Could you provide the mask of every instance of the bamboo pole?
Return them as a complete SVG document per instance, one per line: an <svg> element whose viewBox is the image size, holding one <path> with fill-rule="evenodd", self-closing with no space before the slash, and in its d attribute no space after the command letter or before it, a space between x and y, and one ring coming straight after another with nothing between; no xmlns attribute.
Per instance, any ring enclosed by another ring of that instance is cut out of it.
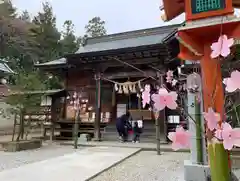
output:
<svg viewBox="0 0 240 181"><path fill-rule="evenodd" d="M197 163L199 164L203 164L203 151L202 138L201 121L201 103L198 102L196 98L195 99L195 113L196 129L196 140L197 156Z"/></svg>

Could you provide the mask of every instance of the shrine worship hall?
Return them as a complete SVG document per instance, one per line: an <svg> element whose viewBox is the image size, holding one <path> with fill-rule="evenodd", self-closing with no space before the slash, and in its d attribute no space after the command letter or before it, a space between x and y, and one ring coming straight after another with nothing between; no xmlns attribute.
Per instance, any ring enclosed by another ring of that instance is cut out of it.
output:
<svg viewBox="0 0 240 181"><path fill-rule="evenodd" d="M156 124L154 115L149 106L142 108L141 92L145 85L149 84L154 91L165 81L165 75L168 70L175 70L184 63L177 58L179 51L179 44L175 36L177 29L180 25L172 25L126 32L87 39L85 45L79 49L76 53L67 55L57 60L36 65L36 67L45 72L59 76L64 82L64 90L68 93L52 99L52 122L54 126L54 135L56 139L72 139L72 133L74 122L76 116L71 99L76 92L81 95L80 102L81 106L78 123L79 135L84 134L88 134L90 139L109 141L118 141L118 136L115 124L116 118L124 114L129 110L132 120L143 120L143 132L141 136L141 142L156 142ZM187 128L187 121L181 113L167 108L159 113L159 127L161 138L161 142L167 142L167 133L180 124ZM179 100L183 105L187 100L187 95L184 100ZM183 89L183 95L187 93Z"/></svg>

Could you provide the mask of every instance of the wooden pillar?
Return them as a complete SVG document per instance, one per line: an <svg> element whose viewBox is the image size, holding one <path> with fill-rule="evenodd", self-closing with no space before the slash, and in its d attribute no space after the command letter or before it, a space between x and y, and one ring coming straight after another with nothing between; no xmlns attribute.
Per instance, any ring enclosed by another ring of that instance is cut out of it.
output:
<svg viewBox="0 0 240 181"><path fill-rule="evenodd" d="M24 117L25 113L25 108L23 112L22 110L20 113L21 114L20 117L20 134L22 140L24 137L25 125L25 121ZM30 117L29 119L31 119Z"/></svg>
<svg viewBox="0 0 240 181"><path fill-rule="evenodd" d="M96 103L95 112L96 118L95 116L94 132L94 140L96 141L100 141L101 137L100 127L101 115L101 105L102 93L101 78L101 74L99 72L95 75L96 85Z"/></svg>
<svg viewBox="0 0 240 181"><path fill-rule="evenodd" d="M116 116L116 93L115 88L113 88L112 93L112 111L111 116L111 120L112 122L114 118L115 120Z"/></svg>
<svg viewBox="0 0 240 181"><path fill-rule="evenodd" d="M221 69L221 64L220 60L216 59L212 59L210 56L212 51L211 51L210 47L211 43L206 43L204 46L204 55L200 62L201 63L201 67L203 79L202 87L203 86L204 107L204 111L207 112L208 108L212 108L218 113L221 115L221 120L220 124L221 124L223 120L224 110L224 102L225 98L224 97L222 80ZM219 170L229 176L231 164L230 163L230 158L226 155L230 154L223 148L222 144L217 144L216 143L214 148L212 141L208 140L208 146L209 156L210 160L209 160L211 168L216 167L217 167L216 170L220 169ZM215 159L215 152L217 149L218 155L219 157L219 154L221 158L222 159L218 158L218 164ZM214 173L216 174L212 174L212 178L218 178L218 173ZM220 163L224 163L224 164L225 169L221 170L223 168ZM219 146L216 148L216 145Z"/></svg>
<svg viewBox="0 0 240 181"><path fill-rule="evenodd" d="M155 119L156 133L156 145L157 149L156 147L157 151L157 154L160 155L160 140L161 142L160 137L160 115L157 111L155 114Z"/></svg>
<svg viewBox="0 0 240 181"><path fill-rule="evenodd" d="M128 96L128 110L131 109L132 105L131 98L131 93L130 93L126 96Z"/></svg>
<svg viewBox="0 0 240 181"><path fill-rule="evenodd" d="M158 128L160 132L160 138L163 142L167 142L167 136L168 132L167 131L168 127L168 123L166 119L166 109L162 109L164 110L160 111L159 116L159 122L158 124L159 128ZM159 79L159 82L160 86L163 85L164 81L162 74Z"/></svg>
<svg viewBox="0 0 240 181"><path fill-rule="evenodd" d="M51 118L50 133L50 140L52 143L54 136L54 132L55 124L57 120L56 109L56 97L54 96L52 96L51 109Z"/></svg>
<svg viewBox="0 0 240 181"><path fill-rule="evenodd" d="M160 110L159 121L160 121L159 124L160 135L161 139L163 142L167 142L167 123L168 125L166 118L166 111L164 108L161 112Z"/></svg>
<svg viewBox="0 0 240 181"><path fill-rule="evenodd" d="M141 96L140 95L142 94L138 93L136 94L139 94L138 99L138 109L141 110L142 109Z"/></svg>

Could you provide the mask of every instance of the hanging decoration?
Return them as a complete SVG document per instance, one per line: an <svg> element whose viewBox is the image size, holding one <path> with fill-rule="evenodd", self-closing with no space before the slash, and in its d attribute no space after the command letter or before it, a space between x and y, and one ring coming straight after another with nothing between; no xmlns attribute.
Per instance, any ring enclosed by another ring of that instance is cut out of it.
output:
<svg viewBox="0 0 240 181"><path fill-rule="evenodd" d="M148 78L146 78L133 82L129 81L121 83L111 80L104 78L107 81L114 83L114 90L119 94L126 94L137 93L138 91L141 92L143 91L143 89L141 85L141 82Z"/></svg>
<svg viewBox="0 0 240 181"><path fill-rule="evenodd" d="M132 91L130 92L135 93L137 92L136 88L136 84L135 83L132 87Z"/></svg>
<svg viewBox="0 0 240 181"><path fill-rule="evenodd" d="M123 93L122 86L119 86L119 88L118 93L121 94Z"/></svg>
<svg viewBox="0 0 240 181"><path fill-rule="evenodd" d="M232 72L230 76L231 77L225 78L223 79L223 83L224 83L226 87L226 91L231 93L232 92L236 91L236 90L240 89L240 82L239 80L240 76L240 72L237 70L236 70Z"/></svg>
<svg viewBox="0 0 240 181"><path fill-rule="evenodd" d="M146 84L143 92L142 93L142 105L144 109L146 105L146 104L150 104L150 94L151 88L149 84Z"/></svg>
<svg viewBox="0 0 240 181"><path fill-rule="evenodd" d="M234 42L233 38L228 39L227 35L221 35L218 40L218 41L212 44L211 47L212 51L211 56L211 58L216 58L220 56L221 55L223 57L227 57L230 53L230 48L234 43Z"/></svg>
<svg viewBox="0 0 240 181"><path fill-rule="evenodd" d="M138 87L141 92L143 91L143 89L141 85L141 81L138 81Z"/></svg>
<svg viewBox="0 0 240 181"><path fill-rule="evenodd" d="M118 92L119 88L118 85L115 83L114 87L116 92L117 90Z"/></svg>
<svg viewBox="0 0 240 181"><path fill-rule="evenodd" d="M125 94L129 94L129 87L130 85L131 84L127 83L123 85L123 93Z"/></svg>
<svg viewBox="0 0 240 181"><path fill-rule="evenodd" d="M173 92L169 92L164 88L160 88L162 89L159 89L158 93L152 95L152 99L154 103L154 108L155 106L156 110L160 111L164 109L166 108L164 107L168 107L170 109L176 109L177 107L177 102L176 104L177 98L178 96L176 92L172 91Z"/></svg>

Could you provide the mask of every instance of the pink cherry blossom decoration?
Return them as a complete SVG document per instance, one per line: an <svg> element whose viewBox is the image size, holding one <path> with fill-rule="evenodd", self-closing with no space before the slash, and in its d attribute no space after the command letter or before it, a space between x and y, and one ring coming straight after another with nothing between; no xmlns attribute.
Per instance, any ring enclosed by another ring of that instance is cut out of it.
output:
<svg viewBox="0 0 240 181"><path fill-rule="evenodd" d="M228 78L223 79L223 82L226 86L226 91L229 92L233 92L237 90L238 89L240 89L240 80L239 82L240 76L240 72L237 70L232 72L230 77Z"/></svg>
<svg viewBox="0 0 240 181"><path fill-rule="evenodd" d="M169 132L168 137L172 142L172 149L176 151L180 149L189 148L190 146L190 134L189 132L184 130L183 127L178 127L177 129L176 127L176 132Z"/></svg>
<svg viewBox="0 0 240 181"><path fill-rule="evenodd" d="M146 105L147 104L151 103L150 102L150 85L148 84L146 84L142 93L142 101L143 109Z"/></svg>
<svg viewBox="0 0 240 181"><path fill-rule="evenodd" d="M154 105L155 109L159 110L158 111L162 110L166 107L168 107L170 109L176 109L177 107L177 102L176 104L177 97L177 93L175 92L168 92L165 88L161 88L161 90L160 88L158 94L153 94L152 97L153 102L154 100Z"/></svg>
<svg viewBox="0 0 240 181"><path fill-rule="evenodd" d="M207 123L207 126L210 131L214 131L212 130L217 129L218 125L219 120L220 122L220 114L215 112L214 112L212 108L208 108L208 112L204 112L203 115L204 113L204 117Z"/></svg>
<svg viewBox="0 0 240 181"><path fill-rule="evenodd" d="M234 43L234 42L233 38L228 39L226 35L223 35L219 37L218 41L212 44L211 47L212 51L211 56L211 58L216 58L221 55L221 56L226 57L230 54L230 48Z"/></svg>
<svg viewBox="0 0 240 181"><path fill-rule="evenodd" d="M221 130L219 129L216 131L215 136L219 139L223 140L223 145L226 150L230 150L234 147L232 146L240 146L240 128L235 128L233 129L229 123L225 122L221 124L222 129Z"/></svg>

